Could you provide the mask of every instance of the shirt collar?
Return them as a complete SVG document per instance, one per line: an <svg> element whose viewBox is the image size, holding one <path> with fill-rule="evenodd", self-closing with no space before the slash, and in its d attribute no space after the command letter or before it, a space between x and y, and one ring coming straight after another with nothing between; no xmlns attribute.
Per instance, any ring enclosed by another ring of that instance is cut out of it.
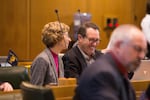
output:
<svg viewBox="0 0 150 100"><path fill-rule="evenodd" d="M85 60L87 65L88 65L94 62L95 61L94 56L95 55L90 56L90 57L82 51L82 49L78 46L76 46L80 49L79 50L83 56Z"/></svg>
<svg viewBox="0 0 150 100"><path fill-rule="evenodd" d="M77 46L79 49L84 58L89 60L89 59L93 58L94 54L90 56L89 56L85 53L84 52L79 46L78 44Z"/></svg>
<svg viewBox="0 0 150 100"><path fill-rule="evenodd" d="M116 63L119 70L123 76L126 76L124 77L128 79L128 74L127 70L126 70L124 65L120 62L114 54L114 53L110 51L110 53L114 59L114 60Z"/></svg>
<svg viewBox="0 0 150 100"><path fill-rule="evenodd" d="M50 49L50 51L54 57L58 56L58 54L57 54Z"/></svg>

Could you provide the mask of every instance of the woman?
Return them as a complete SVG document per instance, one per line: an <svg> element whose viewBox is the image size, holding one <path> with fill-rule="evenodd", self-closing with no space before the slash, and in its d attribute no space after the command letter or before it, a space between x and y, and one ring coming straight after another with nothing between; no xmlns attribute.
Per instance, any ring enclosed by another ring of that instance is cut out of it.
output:
<svg viewBox="0 0 150 100"><path fill-rule="evenodd" d="M46 49L41 52L34 60L31 67L31 83L37 85L43 85L43 86L51 84L58 84L58 78L63 77L64 77L64 69L63 64L61 59L58 55L63 49L67 49L68 47L68 45L71 40L68 35L69 30L69 26L63 23L59 23L58 21L54 22L51 22L45 25L42 31L42 40L46 47Z"/></svg>

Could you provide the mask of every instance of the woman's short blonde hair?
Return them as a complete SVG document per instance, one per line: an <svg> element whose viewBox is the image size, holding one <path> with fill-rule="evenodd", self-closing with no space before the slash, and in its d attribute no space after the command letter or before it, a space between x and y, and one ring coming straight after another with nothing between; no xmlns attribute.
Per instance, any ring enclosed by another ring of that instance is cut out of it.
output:
<svg viewBox="0 0 150 100"><path fill-rule="evenodd" d="M42 31L42 40L45 45L49 48L53 47L54 46L64 38L63 35L64 34L62 33L69 32L69 28L70 30L69 26L63 23L60 23L57 21L53 22L51 22L45 25Z"/></svg>

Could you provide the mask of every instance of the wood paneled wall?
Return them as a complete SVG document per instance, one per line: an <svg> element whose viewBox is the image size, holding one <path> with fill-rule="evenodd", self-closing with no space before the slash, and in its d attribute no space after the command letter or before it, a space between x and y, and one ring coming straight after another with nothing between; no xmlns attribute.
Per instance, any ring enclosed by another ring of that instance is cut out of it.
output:
<svg viewBox="0 0 150 100"><path fill-rule="evenodd" d="M18 56L20 60L27 59L32 59L45 48L41 40L41 31L44 25L50 21L54 21L57 20L56 14L55 14L54 10L58 8L59 12L60 20L65 23L71 26L72 28L73 22L73 16L77 11L79 9L83 12L88 12L92 14L92 21L96 23L101 29L101 33L100 35L102 39L102 41L98 47L98 49L102 49L106 47L109 40L108 34L110 34L111 30L106 31L104 30L105 26L105 16L116 16L119 20L119 24L129 23L133 24L140 25L140 22L143 17L145 13L145 4L146 0L41 0L0 0L0 14L1 12L0 21L0 55L2 56L7 55L9 49L11 49L15 51ZM73 34L72 31L71 34Z"/></svg>
<svg viewBox="0 0 150 100"><path fill-rule="evenodd" d="M25 59L28 58L29 55L27 54L30 52L28 46L29 46L28 39L28 12L27 5L28 7L27 1L29 0L0 0L0 55L2 56L6 56L8 52L9 49L11 49L15 51L18 55L20 57Z"/></svg>

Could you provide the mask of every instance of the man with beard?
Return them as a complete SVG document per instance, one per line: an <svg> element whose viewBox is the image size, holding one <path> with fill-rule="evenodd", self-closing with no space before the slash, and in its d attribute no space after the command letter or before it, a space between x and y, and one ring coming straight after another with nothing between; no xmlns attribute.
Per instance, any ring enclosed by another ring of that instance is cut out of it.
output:
<svg viewBox="0 0 150 100"><path fill-rule="evenodd" d="M78 39L74 46L67 52L65 54L62 59L63 59L63 61L65 69L65 77L69 78L67 77L79 78L82 72L85 68L87 68L88 65L92 63L102 54L101 52L96 50L97 45L100 43L99 29L97 25L91 22L87 22L85 23L79 28L78 33Z"/></svg>
<svg viewBox="0 0 150 100"><path fill-rule="evenodd" d="M146 39L144 35L141 30L134 26L129 24L125 24L127 25L121 25L114 30L111 37L109 51L108 51L87 68L84 70L80 78L80 80L76 90L76 94L74 98L74 100L136 100L134 91L132 87L128 78L128 72L131 72L136 70L139 66L141 62L141 61L145 56L147 48Z"/></svg>

